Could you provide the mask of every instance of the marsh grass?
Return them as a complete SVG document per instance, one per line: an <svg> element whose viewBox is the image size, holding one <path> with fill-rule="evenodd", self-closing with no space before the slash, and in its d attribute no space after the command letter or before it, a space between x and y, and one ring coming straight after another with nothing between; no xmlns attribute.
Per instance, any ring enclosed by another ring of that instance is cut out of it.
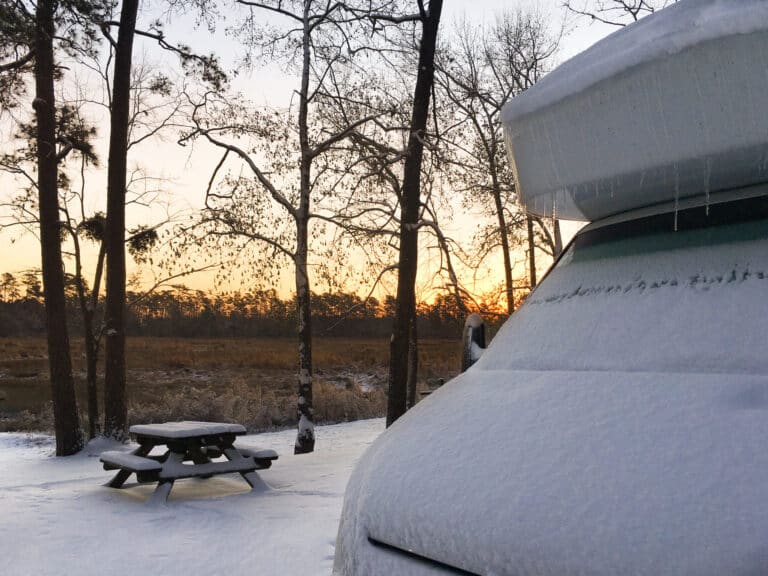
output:
<svg viewBox="0 0 768 576"><path fill-rule="evenodd" d="M127 370L155 370L159 369L241 367L272 369L292 369L296 366L297 346L295 339L199 339L131 337L127 339ZM352 365L360 367L387 366L390 343L386 340L327 338L315 338L313 345L313 357L316 369L330 369ZM0 338L0 370L40 374L47 374L47 346L43 338ZM425 369L437 372L458 370L460 363L460 343L455 340L420 340L420 363ZM73 366L76 371L83 370L85 363L82 339L74 338L71 342Z"/></svg>
<svg viewBox="0 0 768 576"><path fill-rule="evenodd" d="M242 424L251 432L294 426L297 422L295 398L293 394L266 388L259 385L249 385L244 381L238 381L228 388L222 389L189 387L165 392L159 402L135 403L131 406L129 417L131 424L185 420L233 422ZM335 423L383 416L386 409L386 396L381 388L365 392L357 388L345 388L319 381L314 386L315 414L317 423Z"/></svg>
<svg viewBox="0 0 768 576"><path fill-rule="evenodd" d="M186 419L240 422L253 431L293 426L296 421L295 389L296 343L294 339L217 339L129 338L127 342L127 375L130 401L129 420L132 424ZM385 385L390 343L386 340L316 338L313 347L315 369L314 404L318 424L382 416L386 413ZM0 338L0 431L52 430L46 342L40 338ZM451 340L425 340L420 343L420 377L422 389L430 387L425 383L440 378L447 380L459 372L461 343ZM72 345L76 384L81 411L85 408L84 359L81 340L73 339ZM361 379L374 385L361 385Z"/></svg>

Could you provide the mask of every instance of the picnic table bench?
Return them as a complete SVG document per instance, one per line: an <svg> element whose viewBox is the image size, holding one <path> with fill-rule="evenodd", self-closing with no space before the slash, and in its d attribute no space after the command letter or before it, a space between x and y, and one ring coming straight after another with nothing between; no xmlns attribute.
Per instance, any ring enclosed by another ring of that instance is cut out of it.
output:
<svg viewBox="0 0 768 576"><path fill-rule="evenodd" d="M252 489L266 486L255 471L268 468L279 456L272 450L238 447L234 446L235 437L245 434L245 428L238 424L207 422L184 421L159 424L133 425L129 430L139 445L133 452L111 451L102 452L100 458L105 470L118 470L117 474L106 484L110 487L121 488L131 474L135 474L139 483L157 482L158 486L150 499L150 503L161 503L166 501L175 481L184 478L208 478L217 474L240 473ZM158 445L166 447L162 454L150 454ZM213 461L223 456L225 460Z"/></svg>

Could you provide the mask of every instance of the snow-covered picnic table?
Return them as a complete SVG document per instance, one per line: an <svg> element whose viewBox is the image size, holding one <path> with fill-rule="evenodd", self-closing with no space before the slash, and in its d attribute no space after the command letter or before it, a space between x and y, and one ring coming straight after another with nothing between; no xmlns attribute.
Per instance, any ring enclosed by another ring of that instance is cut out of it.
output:
<svg viewBox="0 0 768 576"><path fill-rule="evenodd" d="M245 427L238 424L189 421L158 424L133 425L130 430L139 446L131 452L113 451L103 452L100 458L105 470L119 470L107 486L115 488L121 488L131 474L135 473L139 483L157 482L158 486L150 499L150 503L161 503L166 501L175 481L184 478L208 478L217 474L240 473L252 489L266 487L255 470L269 468L278 455L275 451L234 447L235 438L246 433ZM166 447L162 454L150 454L155 447Z"/></svg>

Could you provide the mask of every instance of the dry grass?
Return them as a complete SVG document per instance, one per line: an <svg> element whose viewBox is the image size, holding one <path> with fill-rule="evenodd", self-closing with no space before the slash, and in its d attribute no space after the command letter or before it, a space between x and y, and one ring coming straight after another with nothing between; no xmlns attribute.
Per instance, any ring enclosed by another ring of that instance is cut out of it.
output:
<svg viewBox="0 0 768 576"><path fill-rule="evenodd" d="M296 422L295 392L296 382L296 342L292 339L231 339L209 340L165 338L129 338L127 344L127 378L131 403L129 417L131 423L191 419L241 422L251 431L291 426ZM315 369L314 402L317 422L328 423L383 416L386 410L386 396L383 390L388 364L389 342L381 339L315 339L313 350ZM49 430L52 426L46 343L40 338L0 339L0 431L21 430ZM423 388L438 378L448 379L458 373L460 361L460 343L449 340L425 340L420 345L420 380ZM82 341L75 339L72 344L76 382L81 410L85 405Z"/></svg>
<svg viewBox="0 0 768 576"><path fill-rule="evenodd" d="M141 423L187 420L234 422L242 424L251 432L293 426L297 423L295 397L289 393L284 393L239 381L227 389L201 388L191 387L165 393L157 402L133 404L130 410L129 419L132 424ZM383 416L386 410L386 396L381 388L363 393L359 388L347 389L320 381L314 387L315 414L317 423L334 423Z"/></svg>
<svg viewBox="0 0 768 576"><path fill-rule="evenodd" d="M210 369L222 367L237 368L280 369L294 369L297 361L297 343L295 339L188 339L166 338L129 338L127 346L127 360L129 370L147 370L169 368ZM351 366L361 369L388 364L389 342L385 340L316 338L313 344L313 359L315 367L320 370L344 368ZM460 364L460 344L452 340L427 340L422 342L420 361L428 371L457 370Z"/></svg>
<svg viewBox="0 0 768 576"><path fill-rule="evenodd" d="M169 368L192 368L245 367L269 369L292 369L296 364L297 344L295 339L193 339L171 338L127 338L127 354L128 370L147 370ZM361 367L387 365L389 350L389 340L316 338L313 344L313 357L316 368L327 369L353 365ZM0 367L22 366L33 371L47 370L47 348L44 338L0 338ZM424 340L420 342L420 363L430 369L457 369L460 362L460 344L456 340ZM71 342L74 370L84 369L83 340L75 337Z"/></svg>
<svg viewBox="0 0 768 576"><path fill-rule="evenodd" d="M51 402L47 402L36 410L25 410L8 414L0 413L0 432L43 432L52 433L54 428L53 415L53 411Z"/></svg>

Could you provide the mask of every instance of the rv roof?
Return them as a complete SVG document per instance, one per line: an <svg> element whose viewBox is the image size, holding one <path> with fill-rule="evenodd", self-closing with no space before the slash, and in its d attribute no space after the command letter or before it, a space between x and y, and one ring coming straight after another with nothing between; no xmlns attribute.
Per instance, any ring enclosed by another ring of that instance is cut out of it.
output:
<svg viewBox="0 0 768 576"><path fill-rule="evenodd" d="M537 215L592 221L652 205L694 198L705 204L712 193L768 182L768 74L768 2L761 0L684 0L612 35L554 71L541 82L505 105L503 119L521 202L528 211Z"/></svg>

